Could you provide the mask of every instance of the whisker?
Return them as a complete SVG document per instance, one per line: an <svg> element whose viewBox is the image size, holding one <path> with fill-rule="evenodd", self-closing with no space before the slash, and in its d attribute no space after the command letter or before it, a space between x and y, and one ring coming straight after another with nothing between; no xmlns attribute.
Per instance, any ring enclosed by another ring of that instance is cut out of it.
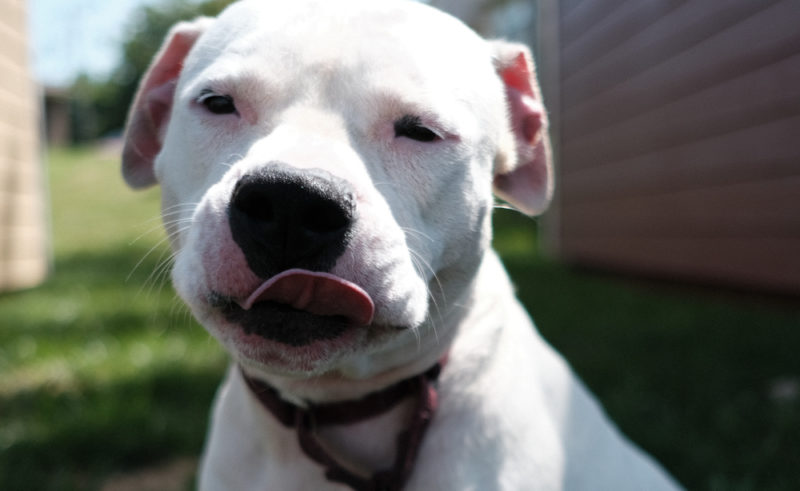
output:
<svg viewBox="0 0 800 491"><path fill-rule="evenodd" d="M428 270L438 286L442 300L445 300L444 290L438 277L435 271L427 261L418 253L413 248L409 248L410 256L414 267L422 278L428 277L423 271ZM439 341L436 317L441 324L443 318L442 309L429 285L430 281L426 285L427 294L436 313L431 318L431 324L437 344Z"/></svg>
<svg viewBox="0 0 800 491"><path fill-rule="evenodd" d="M373 185L377 188L384 187L391 188L395 191L401 191L399 192L405 191L405 188L398 183L390 181L376 181Z"/></svg>
<svg viewBox="0 0 800 491"><path fill-rule="evenodd" d="M145 281L143 286L149 286L149 295L154 294L153 290L158 284L158 291L155 292L156 296L160 296L164 286L169 280L169 275L176 253L169 254L165 260L164 257L165 251L160 255L158 264Z"/></svg>
<svg viewBox="0 0 800 491"><path fill-rule="evenodd" d="M128 275L125 280L126 282L130 281L130 280L133 275L148 257L156 250L164 244L168 239L168 237L165 237L160 240L147 251L143 256L134 266L131 271Z"/></svg>
<svg viewBox="0 0 800 491"><path fill-rule="evenodd" d="M144 237L159 231L163 228L162 224L158 223L160 224L155 225L143 232L138 236L131 241L128 245L130 246L134 245L139 241L144 238Z"/></svg>
<svg viewBox="0 0 800 491"><path fill-rule="evenodd" d="M167 225L174 222L167 220L168 218L176 215L180 215L185 212L193 210L197 205L193 203L185 203L181 204L177 204L163 210L161 214L146 220L141 225L149 225L158 220L159 223L150 227L130 242L129 246L136 243L144 237L156 231L161 229L163 225Z"/></svg>
<svg viewBox="0 0 800 491"><path fill-rule="evenodd" d="M165 236L148 250L132 269L126 278L126 282L130 280L133 275L145 261L149 257L160 248L161 252L157 259L157 265L151 272L143 283L138 293L141 294L147 289L147 295L152 296L157 285L160 285L156 294L160 295L164 284L168 282L168 278L170 267L175 257L176 253L171 253L171 249L163 247L163 244L171 238L171 236ZM189 228L189 224L175 231L173 235L181 233ZM169 253L168 257L164 259L165 254Z"/></svg>
<svg viewBox="0 0 800 491"><path fill-rule="evenodd" d="M183 203L179 203L163 209L161 210L162 214L167 214L177 210L195 209L200 203L198 202L185 202Z"/></svg>
<svg viewBox="0 0 800 491"><path fill-rule="evenodd" d="M437 273L429 263L416 251L412 248L409 248L409 251L412 256L412 258L416 258L425 268L431 275L431 279L435 280L443 301L447 302L446 301L444 290L440 280ZM424 277L426 275L421 275Z"/></svg>
<svg viewBox="0 0 800 491"><path fill-rule="evenodd" d="M418 230L408 227L400 227L403 232L409 235L422 239L424 239L434 244L435 240L427 234Z"/></svg>
<svg viewBox="0 0 800 491"><path fill-rule="evenodd" d="M220 165L224 167L231 168L238 162L244 159L244 154L240 154L236 153L238 154L231 154L227 160L220 163Z"/></svg>
<svg viewBox="0 0 800 491"><path fill-rule="evenodd" d="M512 206L506 203L496 201L493 205L493 209L501 209L505 210L518 211L517 209Z"/></svg>

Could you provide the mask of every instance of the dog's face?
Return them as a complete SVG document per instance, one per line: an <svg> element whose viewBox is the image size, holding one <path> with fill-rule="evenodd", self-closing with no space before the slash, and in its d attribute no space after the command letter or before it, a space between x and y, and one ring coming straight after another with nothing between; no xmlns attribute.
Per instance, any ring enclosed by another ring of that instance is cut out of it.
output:
<svg viewBox="0 0 800 491"><path fill-rule="evenodd" d="M457 21L428 7L410 2L338 1L277 2L254 0L236 3L219 17L180 24L173 29L141 85L129 119L122 167L129 184L139 187L158 182L162 187L164 219L176 257L173 273L174 286L197 318L242 364L265 372L308 375L336 370L354 375L404 361L449 339L489 241L492 189L527 213L539 213L549 200L551 185L546 139L541 134L545 122L529 54L519 45L485 42Z"/></svg>

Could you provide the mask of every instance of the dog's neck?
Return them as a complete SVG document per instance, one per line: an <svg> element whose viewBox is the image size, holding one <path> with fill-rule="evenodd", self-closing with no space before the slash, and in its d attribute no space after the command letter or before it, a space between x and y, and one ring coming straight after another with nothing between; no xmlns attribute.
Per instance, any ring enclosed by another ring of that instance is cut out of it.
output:
<svg viewBox="0 0 800 491"><path fill-rule="evenodd" d="M366 491L375 489L400 490L410 476L425 433L438 405L438 399L435 383L447 358L444 358L423 373L405 379L386 388L354 400L300 407L282 399L278 391L266 384L241 372L250 391L267 411L284 426L296 430L299 446L308 457L324 468L326 477L331 481L345 484L358 491ZM412 404L411 412L396 438L397 443L393 461L390 467L380 470L370 469L365 471L363 467L352 463L352 459L343 459L338 451L332 450L323 433L324 428L338 427L342 428L378 418L394 409L403 410L400 403Z"/></svg>
<svg viewBox="0 0 800 491"><path fill-rule="evenodd" d="M377 364L393 357L391 351L383 351L365 358L364 365L368 365L369 370L365 375L353 376L349 371L337 370L305 377L297 376L288 376L267 371L260 367L252 367L245 362L243 366L244 372L253 378L261 380L278 391L282 398L301 407L358 399L368 394L379 391L398 382L423 372L437 362L449 348L452 340L446 339L439 345L432 343L424 345L416 353L409 347L402 347L403 355L412 352L418 358L397 363L385 368ZM410 337L414 337L415 333L409 333Z"/></svg>

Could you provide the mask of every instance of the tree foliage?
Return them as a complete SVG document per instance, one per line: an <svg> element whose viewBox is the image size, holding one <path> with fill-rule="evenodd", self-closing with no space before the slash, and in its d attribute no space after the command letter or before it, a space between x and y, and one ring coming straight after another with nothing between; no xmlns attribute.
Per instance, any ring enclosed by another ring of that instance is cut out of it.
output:
<svg viewBox="0 0 800 491"><path fill-rule="evenodd" d="M178 21L191 19L200 15L215 16L233 0L206 0L201 2L186 0L167 0L162 3L142 7L132 16L127 35L121 46L121 60L119 64L105 80L93 80L84 74L78 77L71 88L72 98L71 107L73 140L77 142L92 140L103 136L120 132L124 126L128 108L133 98L140 79L145 72L153 56L157 51L170 27Z"/></svg>

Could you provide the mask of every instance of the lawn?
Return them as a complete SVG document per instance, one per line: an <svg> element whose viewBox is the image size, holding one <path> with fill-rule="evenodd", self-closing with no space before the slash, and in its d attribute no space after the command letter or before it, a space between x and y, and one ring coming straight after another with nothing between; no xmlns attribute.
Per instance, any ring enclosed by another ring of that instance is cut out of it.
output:
<svg viewBox="0 0 800 491"><path fill-rule="evenodd" d="M100 489L111 476L199 455L210 403L227 361L217 344L193 321L173 293L167 277L169 253L158 224L158 191L132 192L121 183L115 157L96 150L51 150L49 162L54 240L54 270L50 280L40 288L0 296L0 490ZM570 361L627 435L653 454L689 488L713 490L800 490L800 399L797 393L800 380L800 307L745 297L726 297L695 289L689 290L623 281L569 268L537 255L535 222L510 212L498 211L496 240L522 297L543 333Z"/></svg>

